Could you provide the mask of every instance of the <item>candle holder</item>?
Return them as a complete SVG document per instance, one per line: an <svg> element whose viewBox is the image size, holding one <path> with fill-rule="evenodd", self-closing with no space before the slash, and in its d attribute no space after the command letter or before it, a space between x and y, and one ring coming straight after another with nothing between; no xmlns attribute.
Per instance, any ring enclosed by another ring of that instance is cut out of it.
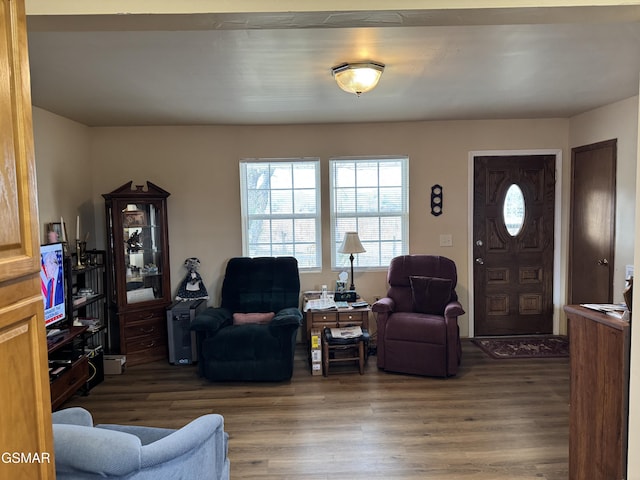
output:
<svg viewBox="0 0 640 480"><path fill-rule="evenodd" d="M65 257L69 257L70 253L69 251L68 242L64 241L63 241L59 243L63 244L62 245L63 251L63 256Z"/></svg>
<svg viewBox="0 0 640 480"><path fill-rule="evenodd" d="M86 242L84 241L76 240L76 261L77 259L76 265L77 269L85 268L86 263L87 259L86 246Z"/></svg>

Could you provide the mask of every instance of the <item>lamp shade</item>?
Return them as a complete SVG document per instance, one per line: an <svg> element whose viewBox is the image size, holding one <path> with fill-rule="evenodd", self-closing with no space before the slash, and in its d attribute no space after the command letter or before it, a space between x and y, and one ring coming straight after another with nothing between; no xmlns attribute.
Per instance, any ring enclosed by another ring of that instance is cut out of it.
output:
<svg viewBox="0 0 640 480"><path fill-rule="evenodd" d="M373 89L377 84L384 69L384 64L373 62L368 62L364 63L345 63L332 68L332 73L339 87L343 90L349 93L353 93L358 96Z"/></svg>
<svg viewBox="0 0 640 480"><path fill-rule="evenodd" d="M339 250L339 253L350 253L350 254L367 252L362 245L357 232L345 232L343 242Z"/></svg>

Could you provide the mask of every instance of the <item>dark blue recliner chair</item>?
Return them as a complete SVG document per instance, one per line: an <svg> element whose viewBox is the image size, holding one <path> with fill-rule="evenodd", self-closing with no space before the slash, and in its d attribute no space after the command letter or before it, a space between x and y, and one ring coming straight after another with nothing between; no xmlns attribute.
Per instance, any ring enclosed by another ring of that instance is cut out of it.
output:
<svg viewBox="0 0 640 480"><path fill-rule="evenodd" d="M220 307L208 307L194 319L191 329L196 331L199 371L200 375L212 381L288 381L292 375L297 331L302 321L302 314L299 308L300 284L297 260L292 257L237 257L229 260L223 282L221 303Z"/></svg>

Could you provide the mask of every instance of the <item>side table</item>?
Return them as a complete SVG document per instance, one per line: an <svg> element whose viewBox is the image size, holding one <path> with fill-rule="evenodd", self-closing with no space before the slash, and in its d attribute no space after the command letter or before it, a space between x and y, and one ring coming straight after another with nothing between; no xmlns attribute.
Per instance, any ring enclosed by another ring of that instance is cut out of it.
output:
<svg viewBox="0 0 640 480"><path fill-rule="evenodd" d="M332 328L338 328L350 326L359 326L365 329L369 330L369 315L371 311L371 307L365 307L355 308L351 307L331 310L309 310L305 308L306 328L306 340L308 345L310 341L310 333L313 328L321 331L326 327Z"/></svg>

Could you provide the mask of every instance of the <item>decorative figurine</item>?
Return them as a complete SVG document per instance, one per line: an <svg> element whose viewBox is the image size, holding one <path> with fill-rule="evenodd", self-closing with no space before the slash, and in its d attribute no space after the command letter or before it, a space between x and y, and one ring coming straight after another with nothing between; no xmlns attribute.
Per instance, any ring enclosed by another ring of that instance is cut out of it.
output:
<svg viewBox="0 0 640 480"><path fill-rule="evenodd" d="M140 231L136 230L131 234L129 239L126 242L128 246L126 251L129 253L136 252L142 248L143 246L141 242L140 235Z"/></svg>
<svg viewBox="0 0 640 480"><path fill-rule="evenodd" d="M176 300L183 301L205 299L209 299L209 297L201 276L197 271L200 265L200 260L195 257L190 257L185 260L184 265L187 268L188 272L178 290L178 294L176 296Z"/></svg>

